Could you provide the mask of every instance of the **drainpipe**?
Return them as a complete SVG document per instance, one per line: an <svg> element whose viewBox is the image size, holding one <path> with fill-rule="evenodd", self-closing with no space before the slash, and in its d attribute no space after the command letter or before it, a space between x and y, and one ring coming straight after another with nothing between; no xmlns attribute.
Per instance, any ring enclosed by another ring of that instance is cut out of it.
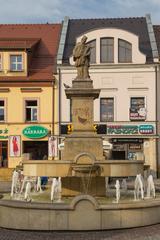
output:
<svg viewBox="0 0 160 240"><path fill-rule="evenodd" d="M51 82L52 86L52 117L51 130L51 136L55 135L54 134L54 111L55 107L54 98L54 89L55 79ZM53 157L52 155L52 159L53 161Z"/></svg>
<svg viewBox="0 0 160 240"><path fill-rule="evenodd" d="M58 85L59 91L58 90L59 102L59 109L58 107L59 111L59 134L60 136L60 132L61 120L61 70L59 67L58 71L59 81Z"/></svg>
<svg viewBox="0 0 160 240"><path fill-rule="evenodd" d="M58 105L59 115L58 124L59 126L58 125L59 130L58 128L59 132L58 130L59 137L61 134L61 130L60 132L61 126L61 70L62 69L58 68L58 75L59 77L58 82L59 80L58 85L58 98L59 102L58 100L59 104L58 102L59 106ZM61 159L61 151L59 151L59 159ZM59 140L59 145L60 143L60 138Z"/></svg>
<svg viewBox="0 0 160 240"><path fill-rule="evenodd" d="M155 93L155 97L156 105L155 103L156 107L155 109L156 111L156 117L155 115L156 119L156 135L158 134L159 136L158 127L158 103L157 105L158 99L157 100L158 94L157 96L158 88L158 73L157 66L155 66L155 82L156 80L155 85L156 90ZM156 139L156 157L157 173L157 177L160 177L159 168L159 139Z"/></svg>

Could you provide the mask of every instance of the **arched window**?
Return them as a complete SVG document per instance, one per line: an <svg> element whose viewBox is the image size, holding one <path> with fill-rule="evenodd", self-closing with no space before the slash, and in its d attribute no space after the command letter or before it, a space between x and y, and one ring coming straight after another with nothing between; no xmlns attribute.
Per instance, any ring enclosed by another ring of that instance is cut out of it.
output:
<svg viewBox="0 0 160 240"><path fill-rule="evenodd" d="M132 44L124 40L120 39L118 39L118 62L123 63L132 62Z"/></svg>
<svg viewBox="0 0 160 240"><path fill-rule="evenodd" d="M89 44L91 48L90 61L91 65L92 64L96 63L96 40L93 40L87 43L88 44Z"/></svg>
<svg viewBox="0 0 160 240"><path fill-rule="evenodd" d="M100 41L100 62L103 63L113 63L114 61L114 38L101 38Z"/></svg>

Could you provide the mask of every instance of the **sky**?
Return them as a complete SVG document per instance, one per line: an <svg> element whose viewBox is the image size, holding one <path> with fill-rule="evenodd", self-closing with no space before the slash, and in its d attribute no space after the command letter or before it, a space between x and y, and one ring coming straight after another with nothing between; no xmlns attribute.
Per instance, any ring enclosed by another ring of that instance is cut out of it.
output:
<svg viewBox="0 0 160 240"><path fill-rule="evenodd" d="M17 23L59 23L63 20L65 16L69 16L70 19L77 18L106 18L129 17L144 17L147 13L151 14L152 24L160 24L160 0L0 0L0 24Z"/></svg>

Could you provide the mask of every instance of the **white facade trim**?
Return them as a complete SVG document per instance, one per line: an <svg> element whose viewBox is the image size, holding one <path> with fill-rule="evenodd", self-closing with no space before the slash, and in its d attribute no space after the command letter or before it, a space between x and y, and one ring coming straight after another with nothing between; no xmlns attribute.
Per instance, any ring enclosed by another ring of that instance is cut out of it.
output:
<svg viewBox="0 0 160 240"><path fill-rule="evenodd" d="M127 41L132 44L132 62L131 64L135 63L138 64L144 64L146 61L146 55L140 52L139 47L139 37L136 35L127 31L119 29L113 28L107 28L103 29L99 29L85 33L88 39L88 43L89 42L93 40L96 40L96 64L101 64L100 61L100 39L106 37L110 37L114 38L114 63L112 64L118 64L118 39L121 39ZM73 57L71 56L69 61L71 65L74 65ZM81 35L76 39L76 43L79 42L84 34L82 35Z"/></svg>

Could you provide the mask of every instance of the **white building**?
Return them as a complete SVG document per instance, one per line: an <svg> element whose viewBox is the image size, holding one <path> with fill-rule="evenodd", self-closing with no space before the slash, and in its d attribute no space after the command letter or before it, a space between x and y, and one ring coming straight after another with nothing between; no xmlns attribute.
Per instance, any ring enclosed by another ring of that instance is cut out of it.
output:
<svg viewBox="0 0 160 240"><path fill-rule="evenodd" d="M59 48L58 60L59 78L59 99L60 111L57 115L58 117L57 121L61 126L59 130L62 135L66 132L66 126L72 122L71 110L71 104L70 100L66 99L64 88L64 83L71 86L72 81L76 76L76 71L72 57L72 50L76 43L79 42L83 35L87 35L88 42L91 46L91 57L90 76L93 81L94 87L101 89L100 97L94 103L94 120L97 125L98 133L103 134L103 137L109 140L113 144L113 148L108 158L119 160L130 159L140 160L144 159L146 165L156 173L158 168L156 152L157 131L156 120L156 94L157 76L158 54L152 25L149 14L145 17L139 18L107 19L73 19L64 18L62 33Z"/></svg>

